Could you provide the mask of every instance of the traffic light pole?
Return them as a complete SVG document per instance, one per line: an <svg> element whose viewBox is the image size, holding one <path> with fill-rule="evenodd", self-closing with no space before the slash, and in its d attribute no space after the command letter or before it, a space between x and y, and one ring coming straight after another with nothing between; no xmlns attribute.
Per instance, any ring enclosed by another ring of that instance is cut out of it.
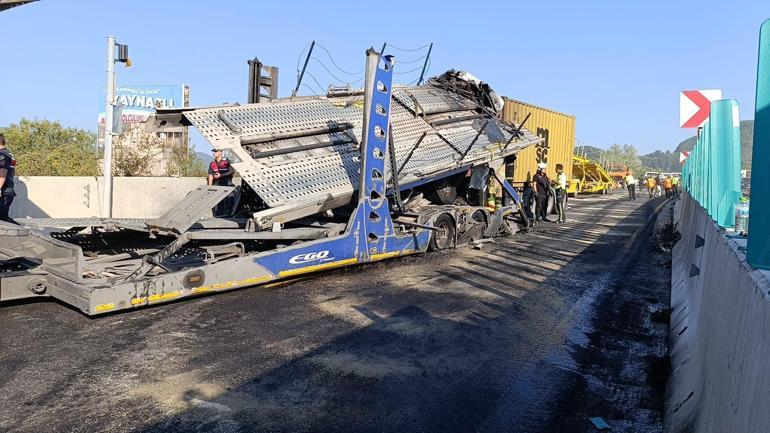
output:
<svg viewBox="0 0 770 433"><path fill-rule="evenodd" d="M103 160L103 177L104 181L103 190L103 200L102 205L104 218L112 218L112 195L113 189L112 180L112 151L113 129L113 109L115 96L115 74L114 70L115 36L107 36L107 80L105 102L104 149Z"/></svg>

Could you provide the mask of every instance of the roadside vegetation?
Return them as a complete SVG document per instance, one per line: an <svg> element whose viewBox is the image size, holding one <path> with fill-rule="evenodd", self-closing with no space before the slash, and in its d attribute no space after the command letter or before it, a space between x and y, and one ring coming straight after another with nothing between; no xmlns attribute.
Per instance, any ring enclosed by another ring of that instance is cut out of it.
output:
<svg viewBox="0 0 770 433"><path fill-rule="evenodd" d="M5 135L10 150L18 161L17 176L98 176L102 174L102 150L98 148L96 134L87 130L63 126L60 122L47 120L23 119L6 127L0 127L0 132ZM146 169L149 162L157 154L167 150L170 155L165 172L166 176L205 176L204 166L192 148L176 146L166 150L162 140L143 139L137 146L120 145L124 140L117 137L113 151L113 176L148 176Z"/></svg>

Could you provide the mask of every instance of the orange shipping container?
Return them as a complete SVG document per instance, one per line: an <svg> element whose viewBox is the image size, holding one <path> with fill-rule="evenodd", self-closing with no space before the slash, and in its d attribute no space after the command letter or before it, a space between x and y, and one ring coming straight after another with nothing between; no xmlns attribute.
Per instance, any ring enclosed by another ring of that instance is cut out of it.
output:
<svg viewBox="0 0 770 433"><path fill-rule="evenodd" d="M505 177L517 184L532 178L537 168L538 163L543 162L547 163L547 175L555 180L555 165L559 163L563 164L568 179L572 179L572 159L575 137L575 116L561 113L516 100L506 98L503 110L503 119L518 126L527 116L531 114L523 126L545 140L541 143L527 148L519 152L511 174L511 168L507 167Z"/></svg>

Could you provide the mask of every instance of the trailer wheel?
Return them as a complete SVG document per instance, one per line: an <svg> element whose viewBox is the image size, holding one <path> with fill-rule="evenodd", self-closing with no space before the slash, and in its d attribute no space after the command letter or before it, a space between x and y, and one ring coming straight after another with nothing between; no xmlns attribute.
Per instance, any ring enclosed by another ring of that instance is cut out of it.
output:
<svg viewBox="0 0 770 433"><path fill-rule="evenodd" d="M438 230L432 232L431 238L429 242L428 251L436 251L446 249L452 247L455 237L456 230L454 220L447 214L445 213L438 216L432 225Z"/></svg>
<svg viewBox="0 0 770 433"><path fill-rule="evenodd" d="M481 209L476 209L471 215L471 219L475 222L474 226L470 229L473 233L472 240L476 241L483 238L489 224L488 215L485 211Z"/></svg>
<svg viewBox="0 0 770 433"><path fill-rule="evenodd" d="M479 209L477 209L472 213L471 218L471 219L477 223L483 223L485 227L488 223L487 219L487 215L483 210Z"/></svg>
<svg viewBox="0 0 770 433"><path fill-rule="evenodd" d="M573 194L573 198L577 198L579 196L580 186L578 183L576 186L575 192Z"/></svg>

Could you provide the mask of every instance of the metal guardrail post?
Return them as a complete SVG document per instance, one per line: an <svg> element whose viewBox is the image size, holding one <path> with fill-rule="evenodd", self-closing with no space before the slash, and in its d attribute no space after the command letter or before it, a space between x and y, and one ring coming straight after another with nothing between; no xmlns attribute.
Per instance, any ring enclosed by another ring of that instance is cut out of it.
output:
<svg viewBox="0 0 770 433"><path fill-rule="evenodd" d="M770 269L770 173L767 169L770 164L770 20L766 20L762 25L760 30L755 112L753 155L752 160L751 199L749 212L749 232L747 250L747 260L755 269Z"/></svg>

